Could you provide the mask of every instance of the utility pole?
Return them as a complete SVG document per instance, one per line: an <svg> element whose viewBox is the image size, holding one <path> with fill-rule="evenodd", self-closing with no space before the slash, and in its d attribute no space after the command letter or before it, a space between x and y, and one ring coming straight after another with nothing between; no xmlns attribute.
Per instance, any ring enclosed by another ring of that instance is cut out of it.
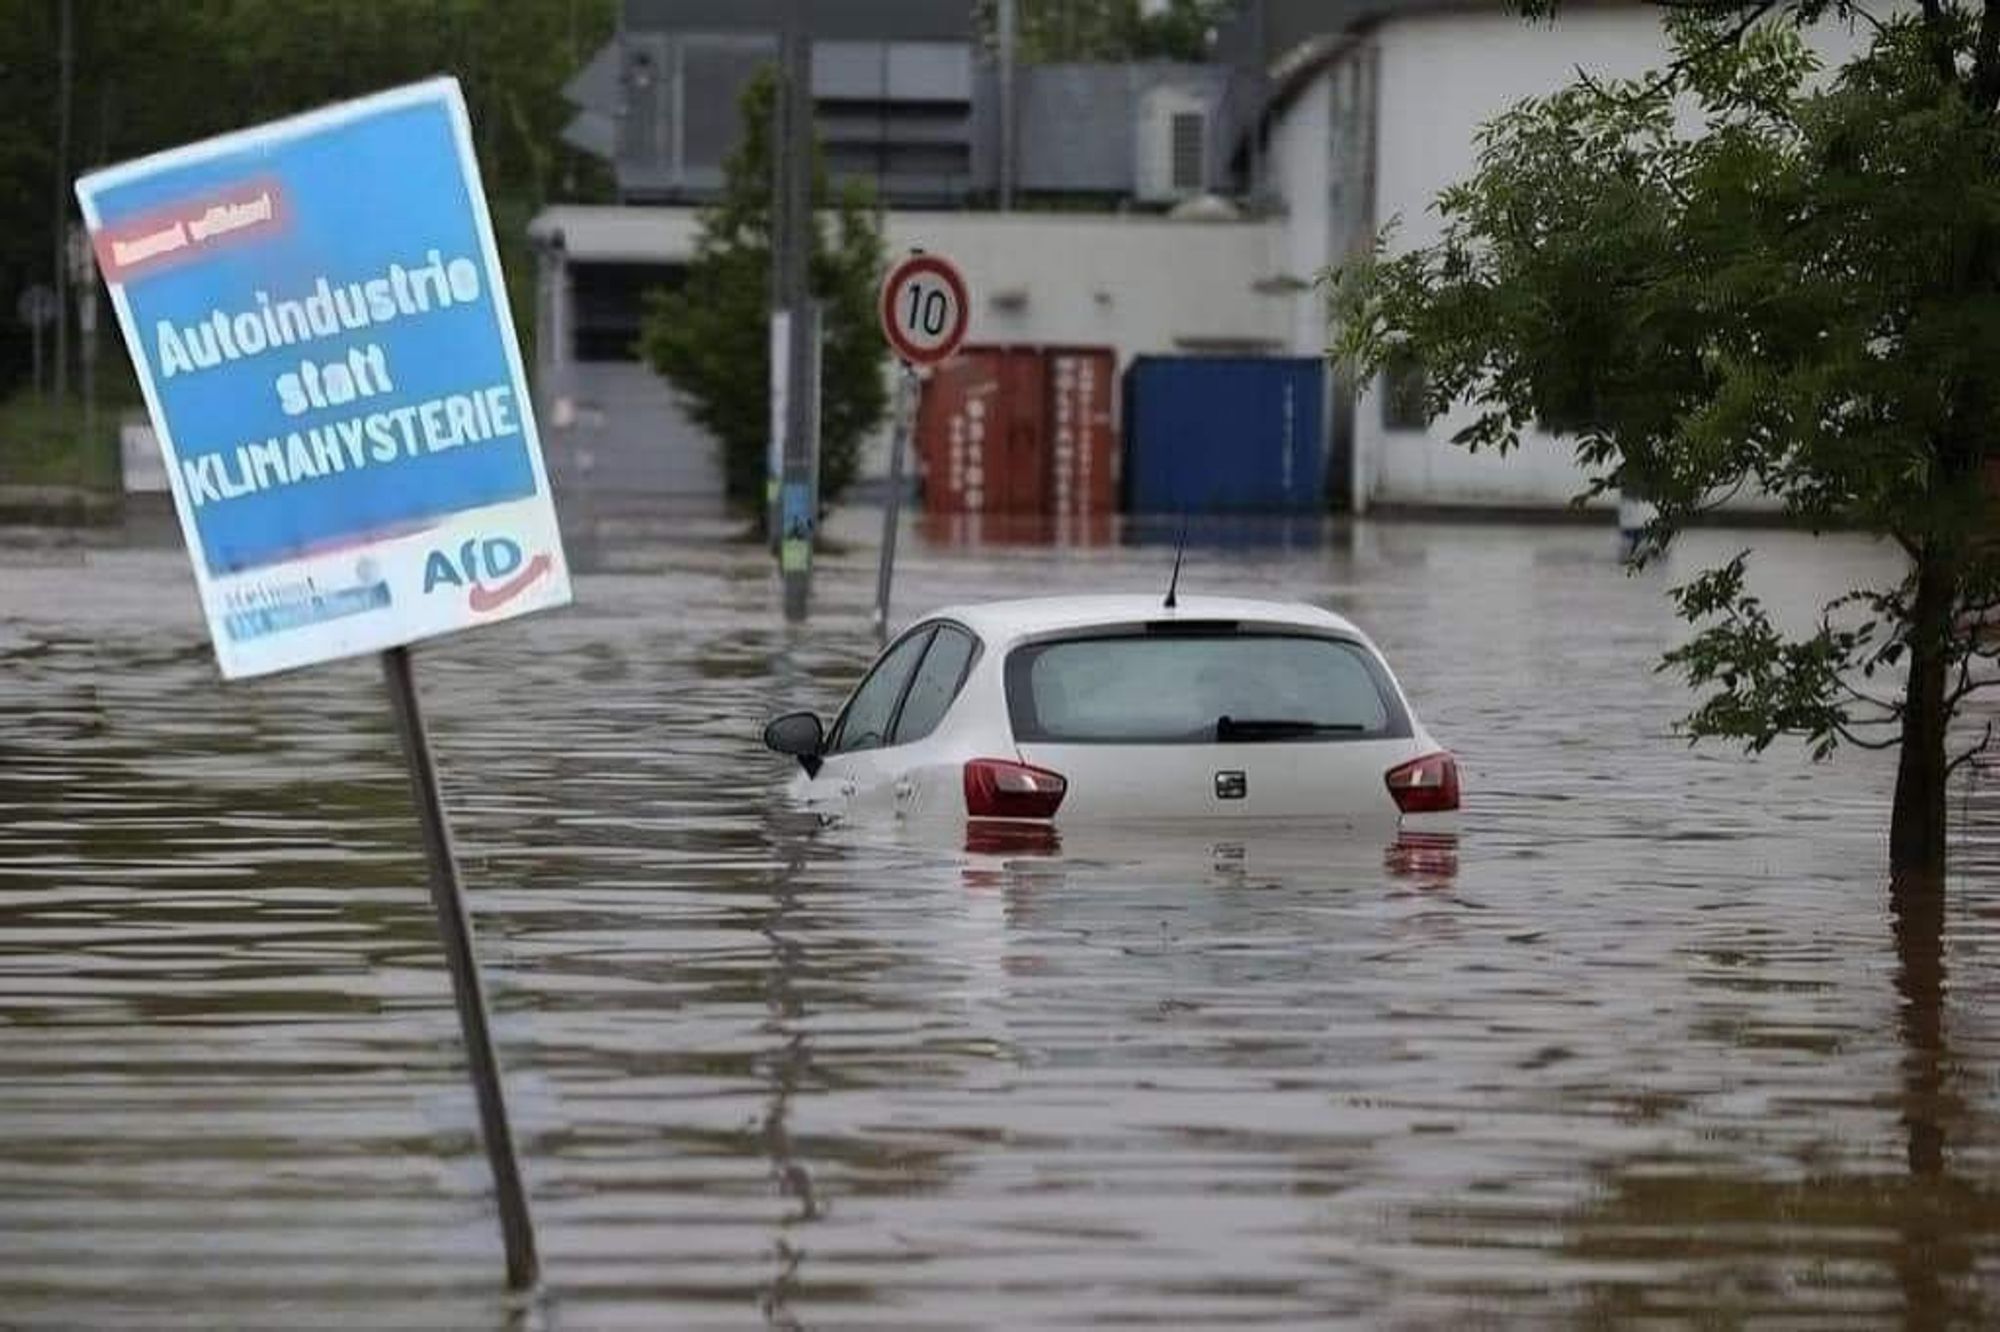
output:
<svg viewBox="0 0 2000 1332"><path fill-rule="evenodd" d="M779 555L782 536L779 503L785 464L785 444L788 428L788 397L791 351L787 306L789 269L786 251L793 233L787 219L789 197L784 148L788 141L788 66L784 43L790 21L789 6L781 18L779 66L769 134L771 170L771 267L769 277L770 328L767 343L770 360L767 387L769 399L769 435L764 502L769 550L774 558Z"/></svg>
<svg viewBox="0 0 2000 1332"><path fill-rule="evenodd" d="M1015 85L1017 50L1016 0L997 0L998 10L1000 149L999 174L999 209L1006 213L1013 209L1016 153L1015 140L1016 136Z"/></svg>
<svg viewBox="0 0 2000 1332"><path fill-rule="evenodd" d="M99 446L96 425L95 365L97 357L97 284L94 252L87 232L80 227L70 231L67 263L74 282L83 410L83 437L88 448L95 451Z"/></svg>
<svg viewBox="0 0 2000 1332"><path fill-rule="evenodd" d="M55 401L60 405L67 394L68 312L69 159L74 52L72 0L61 0L59 15L59 56L58 119L52 247L56 303L53 378Z"/></svg>
<svg viewBox="0 0 2000 1332"><path fill-rule="evenodd" d="M811 192L813 133L811 53L806 0L788 0L781 41L780 113L783 132L775 151L782 207L776 218L778 308L788 314L785 423L778 503L778 535L786 620L803 621L809 610L813 545L818 517L818 321L809 286L809 266L815 222Z"/></svg>

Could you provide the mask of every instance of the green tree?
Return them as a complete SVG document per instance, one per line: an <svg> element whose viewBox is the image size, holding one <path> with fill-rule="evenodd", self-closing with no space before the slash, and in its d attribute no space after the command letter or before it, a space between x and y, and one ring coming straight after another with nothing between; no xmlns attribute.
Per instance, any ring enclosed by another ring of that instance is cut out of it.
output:
<svg viewBox="0 0 2000 1332"><path fill-rule="evenodd" d="M573 111L561 94L563 83L614 31L618 0L233 0L122 0L115 4L70 0L74 48L70 174L441 73L456 74L464 89L517 322L524 337L532 333L534 272L524 226L533 213L554 198L607 198L610 177L602 164L564 147L559 134ZM18 292L34 283L50 283L56 207L59 0L0 0L0 220L0 398L26 375L27 348L12 317ZM64 216L76 216L67 180L59 195Z"/></svg>
<svg viewBox="0 0 2000 1332"><path fill-rule="evenodd" d="M721 201L703 213L694 257L681 287L648 292L640 344L644 357L685 396L691 415L720 442L728 499L763 522L769 434L770 328L772 270L772 122L777 92L775 75L768 67L750 82L741 98L743 136L726 163ZM816 210L830 210L832 226L816 212L809 269L811 292L823 305L821 392L820 492L824 501L837 499L854 478L861 440L884 419L889 399L882 367L886 350L874 302L886 258L881 232L864 184L850 181L835 197L815 149L813 196Z"/></svg>
<svg viewBox="0 0 2000 1332"><path fill-rule="evenodd" d="M1660 506L1652 544L1743 487L1762 488L1811 529L1858 528L1890 537L1907 557L1907 574L1891 585L1858 588L1823 607L1812 633L1785 633L1746 586L1743 555L1672 592L1696 632L1665 660L1703 694L1683 726L1691 737L1731 737L1758 751L1782 735L1802 737L1817 758L1844 744L1899 749L1889 853L1900 882L1935 885L1946 861L1946 783L1992 736L1952 737L1950 724L1970 697L1996 684L1987 620L2000 605L2000 557L1984 475L2000 426L2000 148L2000 0L1977 13L1943 0L1878 21L1821 3L1689 3L1670 10L1671 66L1647 79L1604 85L1589 80L1520 104L1484 128L1476 173L1436 201L1444 229L1436 244L1354 265L1336 276L1335 351L1367 375L1404 356L1422 364L1429 411L1468 402L1476 414L1456 442L1506 453L1530 421L1554 422L1572 436L1593 488L1638 488ZM1819 18L1861 20L1859 53L1840 69L1823 70L1799 30Z"/></svg>

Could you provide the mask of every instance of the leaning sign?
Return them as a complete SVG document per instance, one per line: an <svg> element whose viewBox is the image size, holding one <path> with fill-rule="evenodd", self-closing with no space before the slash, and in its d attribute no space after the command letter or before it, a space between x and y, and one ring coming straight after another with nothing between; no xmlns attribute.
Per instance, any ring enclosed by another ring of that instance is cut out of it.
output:
<svg viewBox="0 0 2000 1332"><path fill-rule="evenodd" d="M463 1032L485 1148L494 1172L510 1285L532 1288L540 1270L528 1202L512 1138L466 904L406 646L414 641L568 602L569 580L462 97L455 81L443 78L195 144L84 176L75 189L152 417L220 667L226 677L251 676L378 650L421 821L432 898Z"/></svg>
<svg viewBox="0 0 2000 1332"><path fill-rule="evenodd" d="M85 176L76 189L160 443L222 674L245 677L380 649L568 602L568 576L462 98L454 80L436 80L163 153Z"/></svg>

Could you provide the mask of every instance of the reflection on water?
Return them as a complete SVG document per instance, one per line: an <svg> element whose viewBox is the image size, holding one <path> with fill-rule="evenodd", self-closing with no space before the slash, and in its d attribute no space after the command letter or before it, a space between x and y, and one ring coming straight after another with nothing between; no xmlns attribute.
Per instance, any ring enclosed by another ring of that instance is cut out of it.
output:
<svg viewBox="0 0 2000 1332"><path fill-rule="evenodd" d="M1301 597L1348 610L1382 643L1430 726L1460 753L1469 795L1458 835L1355 843L1315 831L902 834L897 828L827 827L781 805L782 764L755 747L762 719L790 707L827 708L871 654L872 565L860 546L822 566L816 623L785 628L760 548L627 528L594 532L577 610L419 651L419 667L475 900L558 1325L580 1327L1372 1324L1980 1326L2000 1300L1995 1094L1999 852L1990 775L1964 793L1959 864L1943 895L1888 896L1882 842L1890 768L1863 754L1826 767L1682 746L1667 734L1684 698L1652 665L1675 633L1662 588L1742 535L1693 533L1663 569L1621 574L1609 532L1407 525L1191 540L1184 589ZM0 1326L505 1326L497 1237L395 746L375 669L365 662L223 690L216 686L178 555L106 547L61 560L0 551ZM1019 591L1161 587L1170 552L1111 532L1071 545L905 543L898 608ZM1759 536L1767 594L1783 608L1884 564L1868 544Z"/></svg>

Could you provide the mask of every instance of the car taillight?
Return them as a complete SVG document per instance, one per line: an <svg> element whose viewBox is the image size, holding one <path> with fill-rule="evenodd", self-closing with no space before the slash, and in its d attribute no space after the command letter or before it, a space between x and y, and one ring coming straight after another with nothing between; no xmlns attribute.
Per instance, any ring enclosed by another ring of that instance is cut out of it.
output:
<svg viewBox="0 0 2000 1332"><path fill-rule="evenodd" d="M977 759L966 762L964 769L964 791L968 816L976 817L1044 819L1053 817L1066 795L1067 780L1057 773L1012 761L993 759Z"/></svg>
<svg viewBox="0 0 2000 1332"><path fill-rule="evenodd" d="M1406 814L1457 810L1460 806L1460 785L1455 759L1450 753L1442 751L1419 757L1389 770L1385 777L1386 784L1401 812Z"/></svg>

